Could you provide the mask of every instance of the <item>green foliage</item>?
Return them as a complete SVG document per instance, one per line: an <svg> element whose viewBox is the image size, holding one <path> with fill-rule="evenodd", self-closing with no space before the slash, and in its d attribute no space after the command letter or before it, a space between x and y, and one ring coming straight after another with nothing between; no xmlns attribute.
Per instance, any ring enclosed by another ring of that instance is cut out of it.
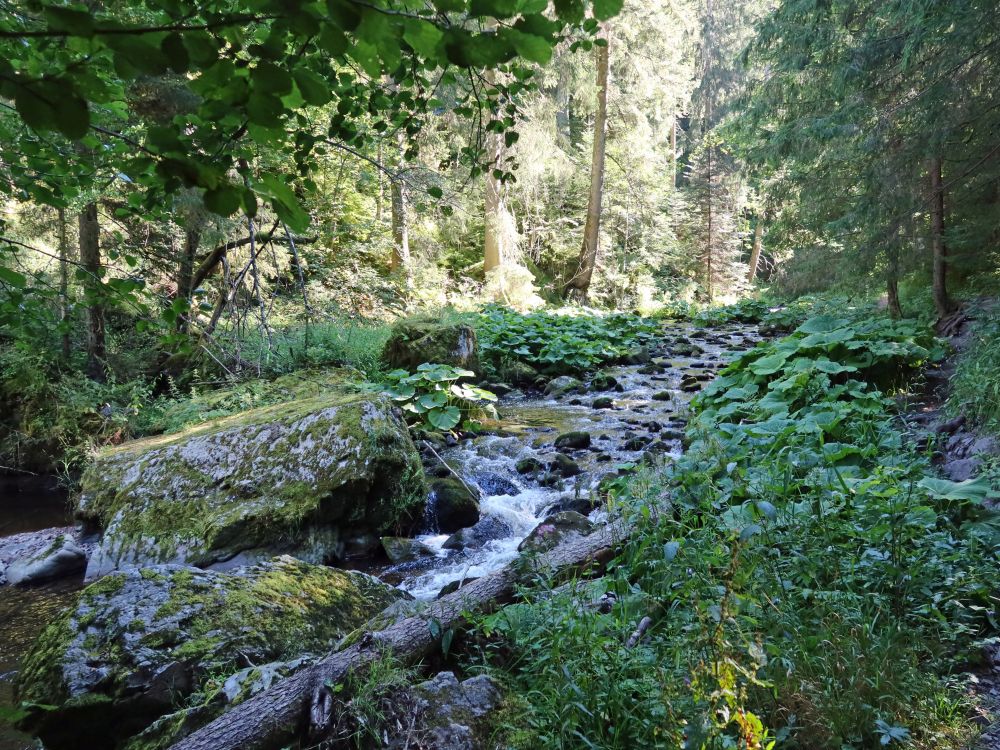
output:
<svg viewBox="0 0 1000 750"><path fill-rule="evenodd" d="M38 353L21 348L0 349L0 423L4 427L0 441L0 455L6 465L38 471L74 471L84 467L98 448L123 441L135 434L138 413L149 403L151 387L142 380L96 382L78 372L61 370Z"/></svg>
<svg viewBox="0 0 1000 750"><path fill-rule="evenodd" d="M992 586L1000 567L992 524L998 517L981 502L995 491L984 482L959 484L933 479L928 456L916 453L895 416L895 403L870 383L891 369L896 380L936 354L933 336L918 323L812 317L787 339L761 345L733 363L694 405L689 451L667 470L642 469L619 491L614 503L639 526L605 577L594 583L525 593L526 601L484 619L487 661L504 666L528 707L522 719L526 736L544 738L545 747L655 748L802 747L837 750L898 744L927 748L967 748L976 731L968 723L969 700L959 685L943 676L976 655L978 641L995 633ZM627 638L643 615L654 620L645 637L630 649ZM610 610L590 605L607 592L615 593Z"/></svg>
<svg viewBox="0 0 1000 750"><path fill-rule="evenodd" d="M959 355L952 381L952 389L947 406L952 414L967 414L972 420L986 429L994 431L1000 430L1000 313L993 311L976 324L970 335L970 345Z"/></svg>
<svg viewBox="0 0 1000 750"><path fill-rule="evenodd" d="M518 360L537 367L550 374L584 373L602 364L619 360L632 350L652 341L660 330L660 325L652 320L624 313L602 315L588 314L571 315L546 312L523 314L501 307L493 306L485 309L477 323L481 361L498 370L511 360Z"/></svg>
<svg viewBox="0 0 1000 750"><path fill-rule="evenodd" d="M498 398L490 391L465 383L458 383L462 379L476 376L472 371L444 364L425 363L420 365L414 373L399 369L386 374L384 391L398 402L411 421L420 424L426 429L445 432L453 430L461 424L469 426L477 419L486 416L497 417L492 405Z"/></svg>

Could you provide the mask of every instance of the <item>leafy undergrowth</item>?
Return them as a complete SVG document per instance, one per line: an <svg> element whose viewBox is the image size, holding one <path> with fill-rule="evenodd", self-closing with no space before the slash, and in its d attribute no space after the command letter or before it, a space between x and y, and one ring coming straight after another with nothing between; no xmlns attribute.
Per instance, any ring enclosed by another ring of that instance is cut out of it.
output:
<svg viewBox="0 0 1000 750"><path fill-rule="evenodd" d="M958 359L955 373L952 379L952 390L948 403L949 411L954 414L966 414L977 424L993 432L1000 431L1000 310L995 308L979 321L972 332L972 340L976 343L964 351Z"/></svg>
<svg viewBox="0 0 1000 750"><path fill-rule="evenodd" d="M634 515L640 530L601 580L524 591L524 600L480 621L482 663L501 674L522 706L520 724L506 731L504 741L513 746L565 748L770 748L967 747L977 731L968 719L971 700L961 688L959 673L978 660L979 642L995 634L998 517L982 505L992 491L984 481L957 484L932 478L929 461L903 432L885 388L902 384L906 375L941 353L937 342L916 323L824 317L810 319L789 338L763 344L732 363L694 404L687 453L671 467L642 471L610 498L611 510ZM630 648L626 640L644 615L654 622L643 639Z"/></svg>
<svg viewBox="0 0 1000 750"><path fill-rule="evenodd" d="M660 324L649 319L625 313L601 315L585 314L573 315L551 312L519 313L503 307L492 306L485 308L476 324L479 337L481 360L500 374L514 361L523 362L549 375L578 374L603 364L620 360L632 350L651 342L661 331Z"/></svg>
<svg viewBox="0 0 1000 750"><path fill-rule="evenodd" d="M474 372L453 366L433 363L425 363L418 366L417 371L412 373L402 369L391 371L385 377L385 384L381 389L400 405L409 422L422 425L426 429L437 431L451 431L464 422L468 427L482 417L497 418L493 404L498 397L490 391L459 381L474 377Z"/></svg>

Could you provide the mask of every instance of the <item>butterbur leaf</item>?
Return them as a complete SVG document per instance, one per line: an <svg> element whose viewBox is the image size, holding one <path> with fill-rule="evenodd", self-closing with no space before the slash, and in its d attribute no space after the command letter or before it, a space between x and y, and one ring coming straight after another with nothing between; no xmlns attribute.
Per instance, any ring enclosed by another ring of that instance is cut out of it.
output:
<svg viewBox="0 0 1000 750"><path fill-rule="evenodd" d="M454 429L459 423L461 419L461 414L459 409L454 406L448 406L446 407L432 410L427 413L427 421L436 429L444 431L448 431Z"/></svg>
<svg viewBox="0 0 1000 750"><path fill-rule="evenodd" d="M756 506L760 513L770 521L775 521L777 513L775 506L770 502L761 500L756 502Z"/></svg>
<svg viewBox="0 0 1000 750"><path fill-rule="evenodd" d="M943 479L931 477L926 477L917 484L928 491L930 495L938 499L954 501L969 501L975 503L981 503L984 499L997 497L999 493L993 490L988 478L985 475L961 482L955 482Z"/></svg>
<svg viewBox="0 0 1000 750"><path fill-rule="evenodd" d="M748 541L756 534L763 530L758 524L751 524L742 530L739 536L739 540L744 543Z"/></svg>

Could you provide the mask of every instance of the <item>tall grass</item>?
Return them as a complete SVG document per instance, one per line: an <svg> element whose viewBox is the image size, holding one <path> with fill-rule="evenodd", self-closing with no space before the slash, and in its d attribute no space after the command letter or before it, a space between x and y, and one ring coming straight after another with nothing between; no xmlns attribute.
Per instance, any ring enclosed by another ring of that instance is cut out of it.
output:
<svg viewBox="0 0 1000 750"><path fill-rule="evenodd" d="M952 379L952 391L948 401L949 412L965 414L979 426L992 431L1000 430L1000 311L995 308L976 324L971 335L971 343L959 357L955 373Z"/></svg>

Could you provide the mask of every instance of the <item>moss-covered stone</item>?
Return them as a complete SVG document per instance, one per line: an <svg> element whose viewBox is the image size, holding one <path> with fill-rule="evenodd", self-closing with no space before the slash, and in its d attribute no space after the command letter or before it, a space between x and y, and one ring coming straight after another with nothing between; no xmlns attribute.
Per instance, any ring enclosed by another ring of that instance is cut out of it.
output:
<svg viewBox="0 0 1000 750"><path fill-rule="evenodd" d="M49 748L111 748L146 728L154 720L186 705L186 699L219 675L228 676L242 669L308 653L325 653L343 636L405 594L365 574L306 564L288 557L225 573L169 565L109 575L81 592L75 605L42 633L24 663L17 682L18 700L55 708L31 712L23 727L38 734Z"/></svg>
<svg viewBox="0 0 1000 750"><path fill-rule="evenodd" d="M427 493L419 456L399 413L384 396L335 391L259 409L191 427L183 432L134 441L104 451L84 474L77 515L104 528L103 539L88 566L88 579L113 570L162 562L183 562L203 567L228 560L230 565L252 562L286 551L311 562L324 562L340 556L346 533L386 532L419 517Z"/></svg>
<svg viewBox="0 0 1000 750"><path fill-rule="evenodd" d="M475 331L469 324L443 324L434 318L411 318L399 322L393 326L392 333L383 350L383 359L390 367L412 370L424 363L446 364L464 368L481 375L481 370L478 354L478 343Z"/></svg>
<svg viewBox="0 0 1000 750"><path fill-rule="evenodd" d="M455 479L438 479L432 483L427 511L432 527L441 533L451 533L478 522L480 511L478 501L466 485Z"/></svg>

